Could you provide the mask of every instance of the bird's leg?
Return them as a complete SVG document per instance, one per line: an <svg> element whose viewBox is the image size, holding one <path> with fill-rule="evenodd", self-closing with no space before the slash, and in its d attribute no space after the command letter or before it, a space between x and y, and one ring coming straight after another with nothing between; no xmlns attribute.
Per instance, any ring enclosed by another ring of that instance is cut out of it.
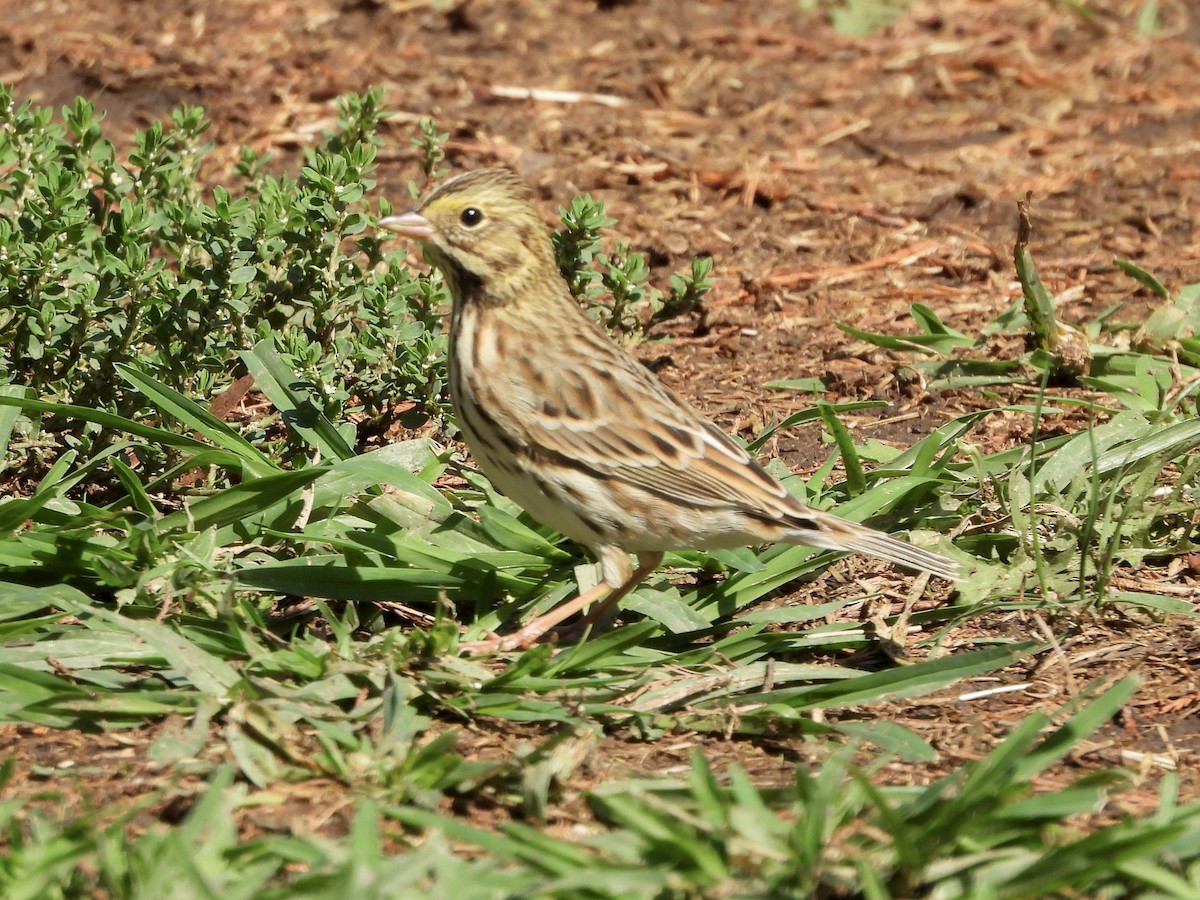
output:
<svg viewBox="0 0 1200 900"><path fill-rule="evenodd" d="M659 566L664 554L659 552L639 554L639 568L622 580L617 588L613 589L611 593L586 614L582 620L560 630L556 636L560 641L571 642L582 640L588 633L603 623L617 603Z"/></svg>
<svg viewBox="0 0 1200 900"><path fill-rule="evenodd" d="M588 612L581 624L581 628L585 629L592 628L601 623L616 604L660 565L664 556L663 552L642 553L638 557L638 567L624 583L616 589L593 609Z"/></svg>
<svg viewBox="0 0 1200 900"><path fill-rule="evenodd" d="M602 579L596 586L582 593L572 600L561 604L527 623L514 633L503 637L494 637L479 641L461 642L458 646L460 651L465 651L472 654L483 654L527 649L535 645L542 636L568 618L592 603L602 598L614 589Z"/></svg>
<svg viewBox="0 0 1200 900"><path fill-rule="evenodd" d="M588 627L603 618L604 614L658 566L664 555L660 552L640 556L638 569L626 577L615 588L605 579L575 598L556 607L522 626L519 630L507 636L491 638L485 640L459 643L459 649L474 654L482 654L529 649L543 636L568 618L592 604L602 600L584 621L583 626ZM625 570L630 569L626 557Z"/></svg>

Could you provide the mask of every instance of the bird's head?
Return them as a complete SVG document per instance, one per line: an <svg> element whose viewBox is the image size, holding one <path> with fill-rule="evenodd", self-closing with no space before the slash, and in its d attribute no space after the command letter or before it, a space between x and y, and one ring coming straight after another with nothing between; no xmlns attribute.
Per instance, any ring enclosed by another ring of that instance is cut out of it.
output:
<svg viewBox="0 0 1200 900"><path fill-rule="evenodd" d="M560 279L547 230L530 203L530 188L517 175L503 168L475 170L448 180L426 195L413 210L379 220L380 226L420 242L429 261L444 273L456 301L476 299L492 303L506 303L526 295L529 282L535 279Z"/></svg>

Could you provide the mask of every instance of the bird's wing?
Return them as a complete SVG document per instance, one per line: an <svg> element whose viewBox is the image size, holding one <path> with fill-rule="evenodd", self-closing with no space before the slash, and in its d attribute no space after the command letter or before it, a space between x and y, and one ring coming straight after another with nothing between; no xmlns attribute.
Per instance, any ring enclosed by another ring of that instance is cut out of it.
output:
<svg viewBox="0 0 1200 900"><path fill-rule="evenodd" d="M512 434L519 435L532 453L591 471L604 478L620 480L668 499L703 509L737 509L759 518L780 519L803 512L804 507L727 435L705 419L652 374L600 332L589 329L582 343L572 347L573 358L565 360L553 346L533 348L522 366L527 376L521 384L490 384L489 389L506 391L507 404L488 404L492 410L517 403L521 410L503 425Z"/></svg>

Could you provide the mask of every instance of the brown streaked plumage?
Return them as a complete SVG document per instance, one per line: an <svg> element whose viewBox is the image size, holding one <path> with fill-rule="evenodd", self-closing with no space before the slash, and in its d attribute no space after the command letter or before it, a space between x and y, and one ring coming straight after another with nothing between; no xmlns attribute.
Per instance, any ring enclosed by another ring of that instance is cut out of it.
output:
<svg viewBox="0 0 1200 900"><path fill-rule="evenodd" d="M603 564L604 582L505 637L467 646L482 651L524 648L592 602L605 599L588 618L593 622L654 569L669 549L711 549L781 541L845 552L861 552L952 579L961 575L957 562L801 503L729 438L611 340L581 311L557 269L549 233L531 206L526 183L506 169L482 169L450 179L429 193L414 211L381 220L380 225L420 242L430 262L444 273L453 301L450 341L450 387L460 426L477 463L495 485L540 521L590 548ZM639 555L639 568L633 572L629 554Z"/></svg>

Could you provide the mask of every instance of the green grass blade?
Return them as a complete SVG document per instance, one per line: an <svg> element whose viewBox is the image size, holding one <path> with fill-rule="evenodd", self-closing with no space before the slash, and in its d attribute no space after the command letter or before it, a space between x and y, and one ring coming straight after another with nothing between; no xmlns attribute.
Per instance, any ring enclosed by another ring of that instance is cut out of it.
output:
<svg viewBox="0 0 1200 900"><path fill-rule="evenodd" d="M309 391L283 361L275 348L272 339L259 342L250 351L241 351L239 355L260 389L277 409L290 429L319 451L324 459L347 459L353 456L355 451L334 425L315 405Z"/></svg>
<svg viewBox="0 0 1200 900"><path fill-rule="evenodd" d="M7 454L12 432L19 415L19 407L13 406L0 406L0 465L2 465ZM33 393L32 389L19 385L7 384L9 385L0 385L0 396L17 399L28 399L32 397Z"/></svg>
<svg viewBox="0 0 1200 900"><path fill-rule="evenodd" d="M152 402L161 411L174 418L188 428L200 433L217 445L235 454L255 475L264 476L278 472L279 468L265 455L229 426L206 409L177 391L138 371L129 365L120 364L116 367L119 374Z"/></svg>
<svg viewBox="0 0 1200 900"><path fill-rule="evenodd" d="M202 530L209 527L228 525L265 512L280 501L294 496L299 503L298 492L319 478L327 471L322 467L314 467L295 472L282 472L242 483L190 503L187 508L164 516L160 522L161 529L175 529Z"/></svg>
<svg viewBox="0 0 1200 900"><path fill-rule="evenodd" d="M0 392L0 408L16 408L90 422L112 430L137 436L160 445L200 451L211 449L209 445L194 438L140 423L115 414L91 408L5 395Z"/></svg>
<svg viewBox="0 0 1200 900"><path fill-rule="evenodd" d="M848 430L827 404L818 402L818 407L823 423L833 436L842 459L846 474L846 487L850 496L857 496L866 489L866 481L858 451Z"/></svg>
<svg viewBox="0 0 1200 900"><path fill-rule="evenodd" d="M1020 659L1040 645L1027 642L1004 647L993 647L949 656L830 683L761 693L755 696L756 702L784 705L799 711L820 708L844 708L869 703L917 696L948 687L959 680L999 669Z"/></svg>

